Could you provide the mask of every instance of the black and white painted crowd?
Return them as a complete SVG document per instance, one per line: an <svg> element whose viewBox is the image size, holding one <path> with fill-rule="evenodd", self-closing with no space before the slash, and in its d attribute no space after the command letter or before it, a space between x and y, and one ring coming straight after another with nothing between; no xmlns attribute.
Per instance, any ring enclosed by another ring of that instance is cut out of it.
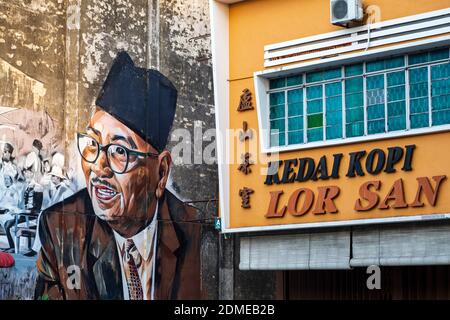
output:
<svg viewBox="0 0 450 320"><path fill-rule="evenodd" d="M40 249L39 235L36 231L39 214L43 210L73 194L76 190L73 176L64 168L64 157L62 153L43 149L43 143L36 138L32 144L32 150L26 154L15 157L15 146L8 142L0 143L1 158L0 167L0 227L5 235L1 236L7 238L8 248L2 248L1 250L12 253L18 250L17 246L18 232L23 229L33 233L33 242L29 241L27 250L20 249L26 256L34 256Z"/></svg>

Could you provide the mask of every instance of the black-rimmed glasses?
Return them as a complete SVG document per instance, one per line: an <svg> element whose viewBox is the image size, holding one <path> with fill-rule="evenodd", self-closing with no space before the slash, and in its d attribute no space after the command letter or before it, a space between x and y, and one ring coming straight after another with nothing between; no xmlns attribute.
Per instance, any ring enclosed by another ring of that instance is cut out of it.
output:
<svg viewBox="0 0 450 320"><path fill-rule="evenodd" d="M102 145L97 141L88 135L81 133L77 133L77 144L80 154L84 160L90 163L96 163L101 151L105 151L108 164L112 171L118 174L126 173L129 163L132 163L136 161L138 157L158 157L160 154L148 152L147 153L131 150L121 145L113 143Z"/></svg>

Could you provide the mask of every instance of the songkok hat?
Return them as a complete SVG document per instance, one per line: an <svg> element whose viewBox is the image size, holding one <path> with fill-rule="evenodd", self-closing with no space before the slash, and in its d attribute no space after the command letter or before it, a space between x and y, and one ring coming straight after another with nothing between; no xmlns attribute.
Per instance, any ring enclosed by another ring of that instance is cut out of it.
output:
<svg viewBox="0 0 450 320"><path fill-rule="evenodd" d="M121 50L115 59L96 101L96 105L117 119L139 135L156 149L159 153L165 148L170 130L172 125L176 107L177 95L177 91L173 84L162 74L156 70L136 67L127 52Z"/></svg>

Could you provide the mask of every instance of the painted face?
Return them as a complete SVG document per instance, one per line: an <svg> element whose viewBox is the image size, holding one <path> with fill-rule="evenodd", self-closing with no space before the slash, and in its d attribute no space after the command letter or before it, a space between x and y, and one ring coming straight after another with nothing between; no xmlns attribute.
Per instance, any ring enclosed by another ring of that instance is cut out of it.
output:
<svg viewBox="0 0 450 320"><path fill-rule="evenodd" d="M25 178L27 182L33 181L32 180L34 177L34 172L31 170L25 170L24 175Z"/></svg>
<svg viewBox="0 0 450 320"><path fill-rule="evenodd" d="M4 178L4 183L7 188L9 188L12 184L13 182L12 177L11 177L7 175Z"/></svg>
<svg viewBox="0 0 450 320"><path fill-rule="evenodd" d="M44 170L47 174L48 173L51 171L51 167L49 162L47 161L45 161L44 164Z"/></svg>
<svg viewBox="0 0 450 320"><path fill-rule="evenodd" d="M52 175L51 178L52 183L57 186L62 182L62 179L59 177Z"/></svg>
<svg viewBox="0 0 450 320"><path fill-rule="evenodd" d="M11 153L9 149L5 148L3 151L3 160L6 161L10 161L11 157Z"/></svg>
<svg viewBox="0 0 450 320"><path fill-rule="evenodd" d="M140 157L134 156L129 159L127 171L121 174L116 173L112 170L105 151L101 151L95 163L90 163L82 159L82 168L86 179L86 183L96 216L112 224L119 224L123 227L129 224L135 224L137 220L148 220L148 208L156 206L155 192L159 178L159 163L158 158L150 157ZM157 152L154 148L126 126L112 116L99 108L91 118L86 134L102 145L113 143L139 152Z"/></svg>

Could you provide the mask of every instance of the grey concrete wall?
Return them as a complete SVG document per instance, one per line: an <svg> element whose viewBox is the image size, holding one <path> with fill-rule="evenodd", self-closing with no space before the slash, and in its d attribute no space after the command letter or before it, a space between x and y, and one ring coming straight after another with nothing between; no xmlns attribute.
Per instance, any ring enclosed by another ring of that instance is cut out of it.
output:
<svg viewBox="0 0 450 320"><path fill-rule="evenodd" d="M34 110L46 110L52 118L62 122L64 115L63 107L64 101L64 59L65 45L64 36L66 25L66 9L63 1L56 1L0 0L0 60L3 66L0 75L0 106L26 108Z"/></svg>
<svg viewBox="0 0 450 320"><path fill-rule="evenodd" d="M236 298L257 299L274 297L275 273L238 271L238 236L220 237L213 227L213 218L217 215L218 179L216 163L205 164L201 153L212 141L203 141L202 136L206 130L214 128L213 93L208 0L0 0L0 106L17 107L45 113L54 121L55 130L59 132L57 144L65 151L67 167L76 169L78 158L74 156L74 140L76 131L84 131L90 115L90 110L117 50L126 49L138 66L156 68L169 77L178 89L178 107L173 128L186 130L192 138L197 137L197 146L190 145L189 161L175 162L172 168L170 188L184 200L199 208L198 222L203 224L202 247L202 285L206 298L232 299ZM32 292L35 283L20 280L24 292ZM182 139L175 134L168 147L172 148ZM27 293L21 298L30 297ZM25 279L33 279L25 275Z"/></svg>
<svg viewBox="0 0 450 320"><path fill-rule="evenodd" d="M194 138L195 128L201 127L205 130L214 128L213 97L208 0L116 0L112 1L96 0L0 0L0 105L46 112L56 124L67 167L78 168L78 158L74 156L75 132L84 130L88 122L91 107L118 50L126 49L138 66L157 68L170 79L178 89L178 106L173 129L186 129ZM218 234L213 227L213 219L217 215L218 181L216 164L199 163L194 163L194 150L192 145L192 163L173 163L170 188L185 201L192 201L199 209L198 220L203 226L202 286L205 290L205 298L218 298ZM169 150L179 141L171 141L168 146Z"/></svg>

